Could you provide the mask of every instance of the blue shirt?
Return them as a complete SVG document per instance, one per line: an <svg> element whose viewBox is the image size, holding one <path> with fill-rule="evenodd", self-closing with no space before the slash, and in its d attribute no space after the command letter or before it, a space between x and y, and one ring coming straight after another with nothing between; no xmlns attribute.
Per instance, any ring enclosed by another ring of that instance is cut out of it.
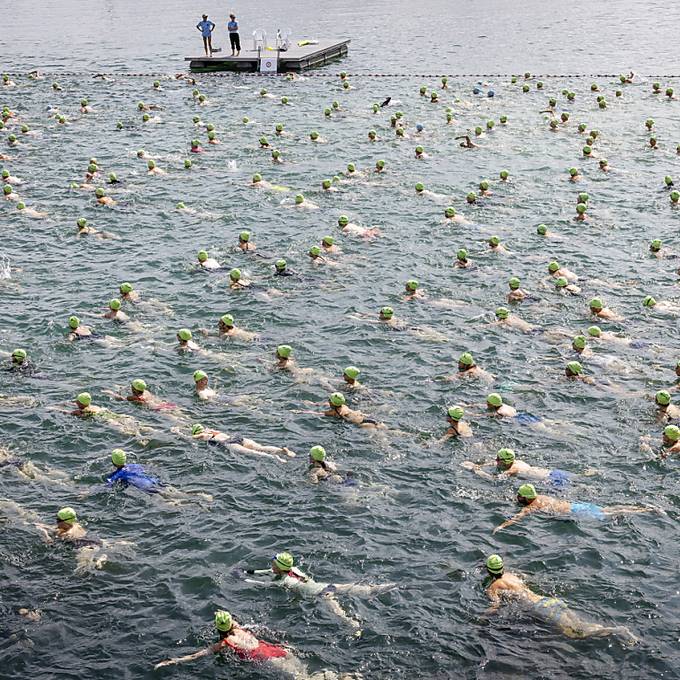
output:
<svg viewBox="0 0 680 680"><path fill-rule="evenodd" d="M237 32L238 30L238 25L237 21L229 21L227 27L228 25L228 31L231 32Z"/></svg>
<svg viewBox="0 0 680 680"><path fill-rule="evenodd" d="M200 22L197 26L201 31L203 37L210 37L212 32L215 28L215 24L209 20L205 20Z"/></svg>
<svg viewBox="0 0 680 680"><path fill-rule="evenodd" d="M128 464L116 470L106 481L107 486L112 486L116 483L120 483L124 487L131 485L148 493L157 493L162 485L159 479L151 476L146 473L143 466L139 464Z"/></svg>

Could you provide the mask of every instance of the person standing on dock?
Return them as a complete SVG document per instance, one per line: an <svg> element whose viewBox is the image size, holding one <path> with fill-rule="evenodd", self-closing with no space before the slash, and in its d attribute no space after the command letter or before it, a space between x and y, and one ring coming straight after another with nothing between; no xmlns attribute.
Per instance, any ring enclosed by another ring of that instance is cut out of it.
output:
<svg viewBox="0 0 680 680"><path fill-rule="evenodd" d="M230 20L227 25L228 29L232 52L232 56L239 56L241 48L240 43L240 39L238 31L238 23L234 14L229 15Z"/></svg>
<svg viewBox="0 0 680 680"><path fill-rule="evenodd" d="M208 15L204 14L202 17L202 21L197 24L196 28L201 31L203 39L204 47L206 56L212 56L213 49L211 42L211 35L216 26L213 22L208 20Z"/></svg>

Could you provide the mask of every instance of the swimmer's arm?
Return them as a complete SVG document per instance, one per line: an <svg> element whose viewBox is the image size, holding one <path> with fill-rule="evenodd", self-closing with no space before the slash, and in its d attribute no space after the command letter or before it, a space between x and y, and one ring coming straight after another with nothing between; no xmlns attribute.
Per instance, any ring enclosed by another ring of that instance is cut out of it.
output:
<svg viewBox="0 0 680 680"><path fill-rule="evenodd" d="M181 657L176 657L162 661L154 666L154 670L166 666L189 662L208 655L212 653L217 653L221 647L221 643L216 644L198 651L192 654Z"/></svg>
<svg viewBox="0 0 680 680"><path fill-rule="evenodd" d="M42 523L37 522L33 524L41 534L45 543L52 543L53 541L51 534L53 528L49 526Z"/></svg>
<svg viewBox="0 0 680 680"><path fill-rule="evenodd" d="M495 534L500 530L505 528L520 521L521 519L532 511L531 507L525 507L519 512L511 518L505 521L494 529L492 533Z"/></svg>
<svg viewBox="0 0 680 680"><path fill-rule="evenodd" d="M489 591L488 594L490 600L492 604L485 610L485 614L489 615L494 614L497 612L501 604L501 599L497 592L493 591Z"/></svg>
<svg viewBox="0 0 680 680"><path fill-rule="evenodd" d="M472 471L479 476L486 479L494 481L495 477L483 470L481 465L473 463L469 461L465 461L460 465L464 468Z"/></svg>
<svg viewBox="0 0 680 680"><path fill-rule="evenodd" d="M111 397L116 400L121 401L126 400L127 397L123 395L112 390L107 389L103 389L102 392L104 394Z"/></svg>

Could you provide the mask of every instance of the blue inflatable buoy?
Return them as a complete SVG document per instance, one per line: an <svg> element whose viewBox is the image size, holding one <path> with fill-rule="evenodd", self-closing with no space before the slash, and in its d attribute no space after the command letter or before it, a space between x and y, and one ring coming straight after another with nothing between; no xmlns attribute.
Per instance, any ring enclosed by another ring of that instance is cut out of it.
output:
<svg viewBox="0 0 680 680"><path fill-rule="evenodd" d="M420 132L424 129L422 124L421 123L417 123L416 126L417 131Z"/></svg>
<svg viewBox="0 0 680 680"><path fill-rule="evenodd" d="M489 90L487 93L487 96L490 98L494 97L495 93L493 90Z"/></svg>
<svg viewBox="0 0 680 680"><path fill-rule="evenodd" d="M477 95L480 94L480 89L478 87L474 87L473 90L473 94Z"/></svg>

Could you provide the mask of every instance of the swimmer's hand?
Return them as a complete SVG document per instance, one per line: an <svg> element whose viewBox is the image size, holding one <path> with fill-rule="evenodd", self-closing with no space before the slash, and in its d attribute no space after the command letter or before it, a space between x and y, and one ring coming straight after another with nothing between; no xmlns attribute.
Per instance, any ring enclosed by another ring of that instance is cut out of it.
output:
<svg viewBox="0 0 680 680"><path fill-rule="evenodd" d="M281 447L282 452L287 456L292 458L296 456L297 454L293 451L289 449L286 447Z"/></svg>
<svg viewBox="0 0 680 680"><path fill-rule="evenodd" d="M156 670L160 668L172 665L176 665L177 661L176 659L168 659L163 661L162 661L157 664L154 666L154 670Z"/></svg>
<svg viewBox="0 0 680 680"><path fill-rule="evenodd" d="M478 467L476 464L470 461L463 461L465 462L461 463L461 467L468 470L473 471Z"/></svg>

